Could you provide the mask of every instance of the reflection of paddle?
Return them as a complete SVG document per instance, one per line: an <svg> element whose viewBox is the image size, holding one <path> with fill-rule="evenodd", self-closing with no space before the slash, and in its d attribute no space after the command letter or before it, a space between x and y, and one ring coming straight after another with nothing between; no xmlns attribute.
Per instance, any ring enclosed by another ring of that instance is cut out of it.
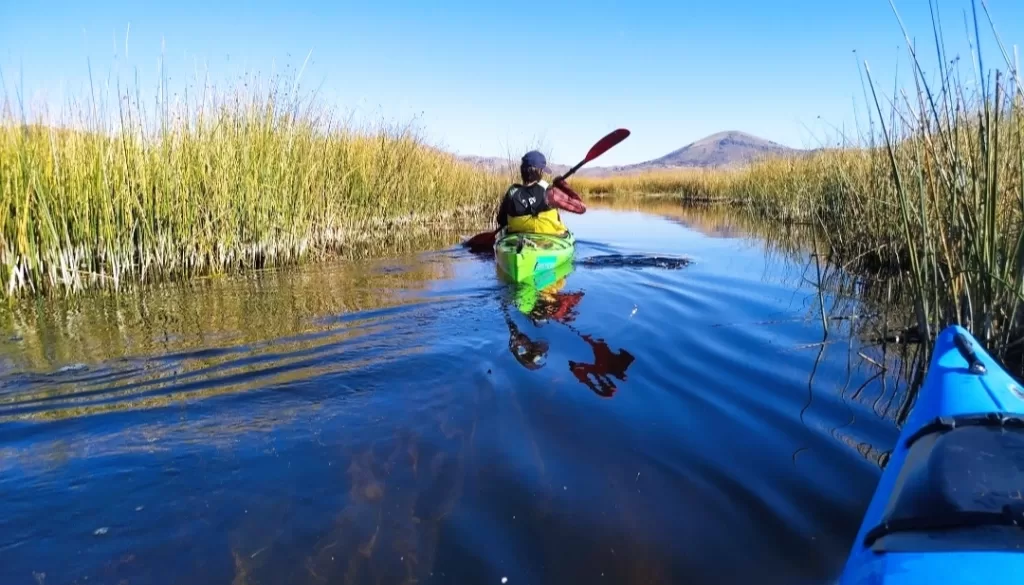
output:
<svg viewBox="0 0 1024 585"><path fill-rule="evenodd" d="M580 331L570 323L576 318L575 308L585 294L580 291L573 293L554 293L555 300L539 301L527 315L536 326L548 319L558 322L586 342L593 352L593 363L586 363L569 360L568 365L570 371L578 381L599 396L609 398L615 394L617 387L612 377L625 382L627 369L635 361L635 357L624 348L614 353L605 340ZM532 370L542 367L544 358L549 350L549 344L545 341L534 342L516 327L509 314L507 307L503 305L502 308L510 334L509 347L513 355L520 364Z"/></svg>
<svg viewBox="0 0 1024 585"><path fill-rule="evenodd" d="M569 360L568 364L570 370L579 382L585 385L596 394L602 397L611 398L618 388L609 376L625 382L627 369L635 361L635 357L624 348L614 353L604 339L595 339L590 335L580 331L570 323L571 319L555 319L579 337L590 346L594 356L593 363L585 363Z"/></svg>
<svg viewBox="0 0 1024 585"><path fill-rule="evenodd" d="M556 185L575 173L585 164L595 159L622 141L630 135L630 130L620 128L608 134L595 143L584 158L556 181ZM465 247L477 249L493 246L498 232L500 228L491 231L483 232L472 237L464 243Z"/></svg>
<svg viewBox="0 0 1024 585"><path fill-rule="evenodd" d="M569 361L569 369L579 381L600 396L608 398L614 394L617 388L609 376L613 376L621 381L625 381L626 371L636 358L626 350L621 348L618 352L612 352L607 343L602 339L594 340L590 335L577 333L592 349L594 356L593 364Z"/></svg>

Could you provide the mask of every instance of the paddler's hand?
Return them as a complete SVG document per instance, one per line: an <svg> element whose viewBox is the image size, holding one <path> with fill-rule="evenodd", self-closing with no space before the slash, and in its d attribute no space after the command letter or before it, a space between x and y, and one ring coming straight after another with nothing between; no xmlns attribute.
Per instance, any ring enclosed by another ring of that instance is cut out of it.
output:
<svg viewBox="0 0 1024 585"><path fill-rule="evenodd" d="M547 190L546 197L550 206L572 213L579 214L585 213L586 207L582 201L563 181L560 185L553 185Z"/></svg>
<svg viewBox="0 0 1024 585"><path fill-rule="evenodd" d="M572 198L578 201L582 202L581 198L568 184L560 175L553 180L553 186L557 188L565 193Z"/></svg>

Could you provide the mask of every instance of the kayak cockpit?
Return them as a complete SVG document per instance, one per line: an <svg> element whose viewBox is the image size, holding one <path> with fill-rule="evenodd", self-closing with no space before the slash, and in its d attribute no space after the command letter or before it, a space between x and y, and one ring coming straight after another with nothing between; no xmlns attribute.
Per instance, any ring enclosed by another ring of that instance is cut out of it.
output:
<svg viewBox="0 0 1024 585"><path fill-rule="evenodd" d="M986 414L937 418L906 439L907 455L878 524L865 534L863 545L876 553L905 552L930 552L956 550L1024 551L1024 418L997 414Z"/></svg>

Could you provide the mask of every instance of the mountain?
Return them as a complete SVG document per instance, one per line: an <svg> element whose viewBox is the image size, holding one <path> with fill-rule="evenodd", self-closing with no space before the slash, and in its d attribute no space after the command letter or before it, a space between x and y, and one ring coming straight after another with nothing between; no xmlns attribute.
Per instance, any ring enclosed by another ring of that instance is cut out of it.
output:
<svg viewBox="0 0 1024 585"><path fill-rule="evenodd" d="M764 157L806 154L813 151L790 148L772 141L738 131L727 131L708 136L658 158L643 162L629 165L604 167L596 166L582 168L578 174L582 176L601 176L641 172L655 170L681 168L709 168L713 167L732 168L745 165L757 159ZM497 157L485 157L467 156L462 159L492 171L503 171L514 167L519 162ZM556 174L569 170L567 165L550 164Z"/></svg>
<svg viewBox="0 0 1024 585"><path fill-rule="evenodd" d="M617 168L617 170L630 171L685 167L689 168L728 167L742 166L762 157L795 154L801 151L739 131L728 131L711 135L658 158L641 163Z"/></svg>

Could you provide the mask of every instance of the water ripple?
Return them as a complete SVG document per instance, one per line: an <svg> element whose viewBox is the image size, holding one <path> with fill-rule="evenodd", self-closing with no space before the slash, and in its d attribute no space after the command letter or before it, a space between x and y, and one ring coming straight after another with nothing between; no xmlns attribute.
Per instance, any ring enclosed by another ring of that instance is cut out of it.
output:
<svg viewBox="0 0 1024 585"><path fill-rule="evenodd" d="M836 578L896 431L890 416L903 395L892 381L899 360L860 343L850 319L833 321L825 338L817 313L818 291L806 279L800 249L790 242L769 252L717 224L720 218L678 218L591 209L573 225L580 241L577 263L533 290L499 281L493 260L454 248L385 262L310 266L153 290L115 299L102 296L15 308L6 318L0 351L0 489L0 583L30 583L43 572L47 583L502 583L551 582L824 583ZM843 295L838 289L825 295L830 307Z"/></svg>

